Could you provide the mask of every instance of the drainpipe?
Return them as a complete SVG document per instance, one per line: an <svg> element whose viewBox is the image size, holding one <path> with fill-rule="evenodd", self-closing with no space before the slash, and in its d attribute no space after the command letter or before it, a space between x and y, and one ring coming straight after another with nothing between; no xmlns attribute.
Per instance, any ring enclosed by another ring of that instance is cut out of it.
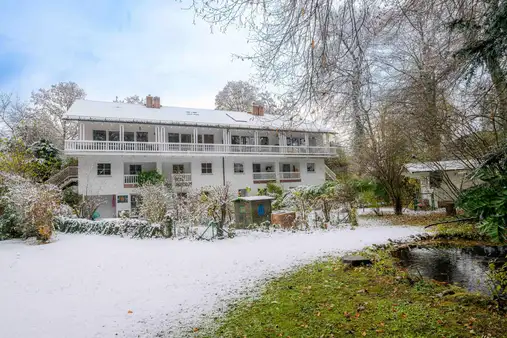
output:
<svg viewBox="0 0 507 338"><path fill-rule="evenodd" d="M226 183L225 170L225 157L222 157L222 163L223 179L223 184L225 187Z"/></svg>

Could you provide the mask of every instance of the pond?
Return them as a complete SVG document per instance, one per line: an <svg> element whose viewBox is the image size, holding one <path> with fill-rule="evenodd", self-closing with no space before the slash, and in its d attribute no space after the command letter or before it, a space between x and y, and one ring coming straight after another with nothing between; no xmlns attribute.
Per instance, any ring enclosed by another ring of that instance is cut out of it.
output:
<svg viewBox="0 0 507 338"><path fill-rule="evenodd" d="M489 270L489 262L494 261L495 265L499 266L506 262L507 250L507 246L472 246L458 247L446 244L440 244L433 246L414 246L404 247L394 251L393 255L400 260L400 265L405 268L410 272L417 275L420 274L424 277L436 280L460 285L470 291L486 294L490 294L487 284L487 278L486 274Z"/></svg>

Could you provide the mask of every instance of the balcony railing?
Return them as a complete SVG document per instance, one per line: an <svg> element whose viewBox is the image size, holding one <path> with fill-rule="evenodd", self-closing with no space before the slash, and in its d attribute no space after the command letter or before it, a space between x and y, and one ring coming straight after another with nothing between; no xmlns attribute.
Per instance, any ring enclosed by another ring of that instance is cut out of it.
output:
<svg viewBox="0 0 507 338"><path fill-rule="evenodd" d="M112 153L201 153L209 154L211 153L220 154L240 154L273 155L277 154L290 155L301 155L332 156L336 155L338 148L327 146L286 146L264 145L241 145L219 144L181 143L132 142L106 141L68 140L65 143L65 151L70 154L93 153L101 152Z"/></svg>
<svg viewBox="0 0 507 338"><path fill-rule="evenodd" d="M172 181L173 187L178 187L191 186L192 182L192 178L190 173L183 173L181 174L172 174Z"/></svg>
<svg viewBox="0 0 507 338"><path fill-rule="evenodd" d="M254 172L253 175L253 181L275 181L277 180L276 173L274 172Z"/></svg>
<svg viewBox="0 0 507 338"><path fill-rule="evenodd" d="M300 181L301 179L301 177L300 172L280 172L279 174L279 178L280 182L289 181Z"/></svg>
<svg viewBox="0 0 507 338"><path fill-rule="evenodd" d="M137 184L138 182L138 175L124 175L124 184Z"/></svg>

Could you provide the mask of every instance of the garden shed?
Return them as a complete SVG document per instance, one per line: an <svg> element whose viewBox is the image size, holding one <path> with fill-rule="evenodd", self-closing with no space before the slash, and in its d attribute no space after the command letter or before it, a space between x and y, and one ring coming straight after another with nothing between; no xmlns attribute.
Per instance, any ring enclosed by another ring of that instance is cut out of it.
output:
<svg viewBox="0 0 507 338"><path fill-rule="evenodd" d="M235 221L237 227L247 227L252 224L260 224L266 221L270 221L271 215L271 203L274 198L270 196L247 196L245 197L239 197L234 200L235 210Z"/></svg>

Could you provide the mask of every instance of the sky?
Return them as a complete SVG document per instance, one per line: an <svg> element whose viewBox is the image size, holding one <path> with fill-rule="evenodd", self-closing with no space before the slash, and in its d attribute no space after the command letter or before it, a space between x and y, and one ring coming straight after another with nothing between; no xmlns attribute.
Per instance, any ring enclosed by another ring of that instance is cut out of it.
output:
<svg viewBox="0 0 507 338"><path fill-rule="evenodd" d="M246 54L249 50L245 32L237 29L230 29L224 34L215 29L212 35L209 25L199 19L194 23L193 11L185 10L187 0L96 0L0 0L0 91L17 94L23 99L28 99L31 91L63 81L74 81L86 91L87 99L109 101L134 94L160 96L162 105L168 105L201 108L214 108L214 96L230 80L249 80L252 70L248 61L241 61L233 58L232 53Z"/></svg>

